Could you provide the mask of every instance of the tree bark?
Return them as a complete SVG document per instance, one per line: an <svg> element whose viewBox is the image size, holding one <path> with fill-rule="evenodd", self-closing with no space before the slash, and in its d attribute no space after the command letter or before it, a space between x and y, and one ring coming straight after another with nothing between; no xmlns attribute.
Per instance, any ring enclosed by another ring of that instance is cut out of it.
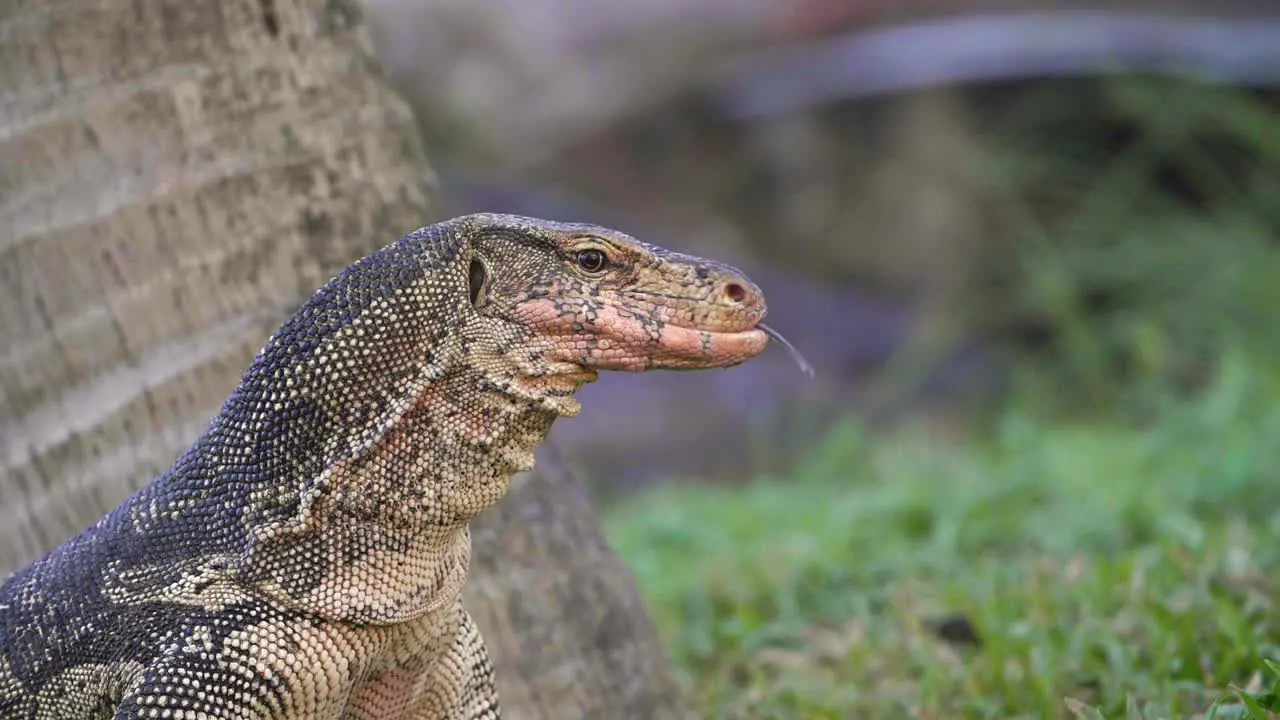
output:
<svg viewBox="0 0 1280 720"><path fill-rule="evenodd" d="M357 5L348 0L5 0L0 9L0 574L7 574L91 523L169 465L214 415L270 332L315 289L352 260L432 220L433 183L408 106L390 90L373 57ZM494 648L509 718L683 716L662 652L628 572L600 537L597 519L570 476L541 470L481 522L475 533L476 563L466 601Z"/></svg>

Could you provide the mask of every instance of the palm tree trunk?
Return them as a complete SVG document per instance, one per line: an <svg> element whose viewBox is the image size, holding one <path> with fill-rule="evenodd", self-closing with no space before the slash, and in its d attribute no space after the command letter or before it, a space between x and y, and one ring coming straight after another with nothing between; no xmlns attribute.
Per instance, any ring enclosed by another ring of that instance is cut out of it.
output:
<svg viewBox="0 0 1280 720"><path fill-rule="evenodd" d="M358 7L348 0L8 0L0 3L0 574L7 574L84 528L170 464L215 413L267 336L306 296L350 261L431 220L433 185L410 109L390 89L373 59ZM542 471L476 529L476 566L467 601L494 649L510 718L604 716L621 702L627 716L668 717L678 714L664 658L628 573L601 539L595 515L569 476Z"/></svg>

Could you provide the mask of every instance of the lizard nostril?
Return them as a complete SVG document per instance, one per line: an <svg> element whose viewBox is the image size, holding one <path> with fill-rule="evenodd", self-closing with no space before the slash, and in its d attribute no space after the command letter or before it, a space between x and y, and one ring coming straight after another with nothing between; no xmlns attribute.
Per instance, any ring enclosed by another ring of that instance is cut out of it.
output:
<svg viewBox="0 0 1280 720"><path fill-rule="evenodd" d="M746 297L746 290L740 285L735 283L731 283L726 286L726 295L733 303L740 303L744 301Z"/></svg>

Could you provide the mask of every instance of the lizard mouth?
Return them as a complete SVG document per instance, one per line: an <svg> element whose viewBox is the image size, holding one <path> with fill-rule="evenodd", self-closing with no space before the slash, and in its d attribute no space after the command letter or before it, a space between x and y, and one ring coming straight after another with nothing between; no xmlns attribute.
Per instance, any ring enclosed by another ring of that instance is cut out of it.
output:
<svg viewBox="0 0 1280 720"><path fill-rule="evenodd" d="M589 319L579 316L570 324L560 309L544 300L523 305L523 325L542 328L553 360L562 364L556 372L565 382L584 383L594 381L596 371L642 372L655 369L692 370L734 367L757 356L765 350L772 338L783 345L806 374L813 376L812 370L798 351L777 332L759 322L761 313L752 317L713 323L714 328L685 326L669 321L659 324L640 321L635 314L621 312L608 306L598 309Z"/></svg>
<svg viewBox="0 0 1280 720"><path fill-rule="evenodd" d="M556 382L576 387L596 381L599 371L643 372L653 370L695 370L734 367L758 355L768 346L770 334L757 326L739 331L710 331L668 324L662 327L656 338L640 334L589 336L594 349L587 354L561 358L566 363L556 375Z"/></svg>
<svg viewBox="0 0 1280 720"><path fill-rule="evenodd" d="M770 335L756 325L737 331L708 330L667 324L659 331L657 342L647 348L648 356L639 358L643 366L637 369L685 369L689 370L732 367L742 363L760 354L768 345Z"/></svg>
<svg viewBox="0 0 1280 720"><path fill-rule="evenodd" d="M659 353L651 352L639 367L623 367L618 369L631 370L664 369L690 370L732 367L761 354L771 339L781 344L801 371L811 379L815 376L814 368L803 355L781 334L769 326L757 322L742 331L710 331L672 325L664 326L658 340Z"/></svg>

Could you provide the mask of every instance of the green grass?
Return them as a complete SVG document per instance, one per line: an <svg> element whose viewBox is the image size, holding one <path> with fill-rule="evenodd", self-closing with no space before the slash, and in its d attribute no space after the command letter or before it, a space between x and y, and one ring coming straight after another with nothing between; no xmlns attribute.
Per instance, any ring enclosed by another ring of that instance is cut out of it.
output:
<svg viewBox="0 0 1280 720"><path fill-rule="evenodd" d="M1115 422L1068 426L1045 424L1010 411L982 440L951 443L916 430L873 437L853 422L835 430L790 478L766 478L736 488L672 485L608 510L605 521L612 541L632 566L702 716L710 718L1202 718L1217 701L1216 717L1266 717L1276 677L1265 661L1280 658L1280 443L1280 404L1276 381L1230 359L1207 394L1193 401L1170 403L1143 427ZM943 640L936 625L947 618L955 628L970 623L981 644Z"/></svg>

